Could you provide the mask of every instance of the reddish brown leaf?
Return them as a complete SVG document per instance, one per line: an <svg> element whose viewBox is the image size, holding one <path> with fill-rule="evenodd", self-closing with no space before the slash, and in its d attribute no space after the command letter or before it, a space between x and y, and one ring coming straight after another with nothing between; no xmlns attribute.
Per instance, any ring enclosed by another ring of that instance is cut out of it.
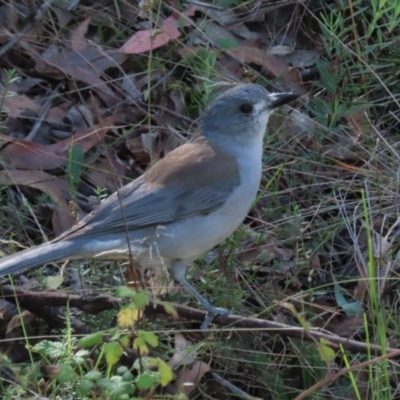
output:
<svg viewBox="0 0 400 400"><path fill-rule="evenodd" d="M137 32L121 47L120 52L128 54L140 54L161 47L170 41L178 38L180 34L178 27L190 26L193 22L187 18L183 18L178 15L173 15L164 20L160 29L150 30L142 30ZM195 7L191 7L182 14L187 17L193 16L196 8Z"/></svg>

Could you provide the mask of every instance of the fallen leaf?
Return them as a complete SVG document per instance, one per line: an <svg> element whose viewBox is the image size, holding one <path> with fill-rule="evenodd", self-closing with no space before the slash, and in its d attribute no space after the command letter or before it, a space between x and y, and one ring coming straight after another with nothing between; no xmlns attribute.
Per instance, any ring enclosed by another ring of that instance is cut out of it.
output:
<svg viewBox="0 0 400 400"><path fill-rule="evenodd" d="M84 173L85 180L89 182L95 187L100 187L109 190L110 192L114 192L126 183L123 178L125 178L127 170L124 166L112 158L107 158L103 157L97 159Z"/></svg>
<svg viewBox="0 0 400 400"><path fill-rule="evenodd" d="M174 385L177 390L181 391L185 394L188 395L195 389L197 384L205 374L211 370L211 367L207 364L201 361L195 361L192 365L186 366L182 366L176 374L176 379Z"/></svg>
<svg viewBox="0 0 400 400"><path fill-rule="evenodd" d="M305 93L305 90L300 86L301 82L301 76L298 70L289 67L287 63L276 56L256 47L242 46L242 47L231 49L227 52L238 58L245 63L254 63L261 66L268 72L274 76L282 79L286 85L288 89L294 90L298 93Z"/></svg>
<svg viewBox="0 0 400 400"><path fill-rule="evenodd" d="M101 77L102 72L111 67L115 67L119 66L126 60L127 56L121 52L115 51L105 51L88 43L85 36L92 18L88 17L72 32L70 44L71 48L56 48L54 52L43 53L40 57L32 55L36 62L35 68L38 73L45 75L50 75L57 79L63 79L66 74L78 81L85 83L91 87L108 107L114 106L120 101L113 91L109 86Z"/></svg>
<svg viewBox="0 0 400 400"><path fill-rule="evenodd" d="M12 140L3 136L2 138L12 143L5 145L0 153L1 159L7 166L18 169L31 170L41 169L48 170L64 166L68 161L68 155L71 147L79 145L84 154L103 139L105 135L113 124L114 117L110 116L99 123L81 132L77 133L70 138L48 145L38 144L22 140Z"/></svg>
<svg viewBox="0 0 400 400"><path fill-rule="evenodd" d="M182 16L188 17L193 16L196 9L195 7L191 7L180 15L175 14L165 19L160 29L142 30L137 32L120 48L120 52L127 54L140 54L161 47L170 41L180 37L180 32L178 27L183 27L191 25L193 22L188 18L182 18Z"/></svg>
<svg viewBox="0 0 400 400"><path fill-rule="evenodd" d="M172 357L168 362L168 364L174 370L183 365L189 365L193 363L196 359L197 355L196 348L191 342L187 340L180 334L175 334L175 351Z"/></svg>
<svg viewBox="0 0 400 400"><path fill-rule="evenodd" d="M9 323L7 324L6 335L8 335L14 330L21 327L23 322L24 326L28 326L30 322L36 318L36 316L28 311L24 310L13 317Z"/></svg>
<svg viewBox="0 0 400 400"><path fill-rule="evenodd" d="M48 195L53 201L56 207L52 219L53 229L56 235L60 234L71 227L74 223L75 219L71 214L68 204L65 198L71 190L66 181L48 174L42 171L37 171L4 170L0 172L0 185L25 185L40 190Z"/></svg>
<svg viewBox="0 0 400 400"><path fill-rule="evenodd" d="M71 35L71 46L72 50L76 51L83 50L85 49L88 43L87 42L87 38L86 40L85 35L87 32L91 19L91 17L87 17L78 27L74 29Z"/></svg>

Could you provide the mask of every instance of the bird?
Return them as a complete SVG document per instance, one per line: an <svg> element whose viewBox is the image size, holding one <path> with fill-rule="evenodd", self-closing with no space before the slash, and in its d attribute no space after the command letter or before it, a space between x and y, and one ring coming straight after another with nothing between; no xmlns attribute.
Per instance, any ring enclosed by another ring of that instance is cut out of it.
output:
<svg viewBox="0 0 400 400"><path fill-rule="evenodd" d="M186 278L187 267L195 260L217 245L222 243L241 225L251 208L259 188L262 172L263 142L269 117L276 108L298 98L296 93L272 93L256 83L241 83L228 88L209 103L204 112L199 131L186 143L167 154L136 179L124 186L105 200L96 208L71 228L49 242L0 258L0 277L37 267L50 262L81 259L108 259L115 260L132 258L143 268L158 268L166 265L173 279L185 288L207 310L207 316L201 328L206 328L215 315L223 314L225 310L214 306L200 294Z"/></svg>

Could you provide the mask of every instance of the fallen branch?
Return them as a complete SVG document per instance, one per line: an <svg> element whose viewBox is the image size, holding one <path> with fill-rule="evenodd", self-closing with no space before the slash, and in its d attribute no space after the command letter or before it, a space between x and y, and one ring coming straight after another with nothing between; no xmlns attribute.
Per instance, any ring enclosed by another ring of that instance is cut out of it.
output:
<svg viewBox="0 0 400 400"><path fill-rule="evenodd" d="M303 328L256 318L233 315L218 315L212 322L217 325L228 327L228 330L237 331L239 327L245 330L258 330L266 333L273 334L310 341L319 341L323 338L328 346L338 350L341 344L348 352L354 353L373 354L377 356L382 356L382 350L379 346L341 337L318 328L314 328L308 331ZM87 313L96 314L102 311L109 310L123 304L124 300L110 296L104 295L84 296L72 295L57 291L33 292L22 288L5 285L0 288L4 299L13 303L19 302L20 306L32 312L39 306L46 307L54 307L67 306L79 309ZM206 315L205 311L173 303L173 307L180 318L202 322ZM151 304L146 307L145 315L158 314L168 314L162 304L155 305ZM398 349L387 348L386 353L398 353ZM400 358L399 354L393 358Z"/></svg>

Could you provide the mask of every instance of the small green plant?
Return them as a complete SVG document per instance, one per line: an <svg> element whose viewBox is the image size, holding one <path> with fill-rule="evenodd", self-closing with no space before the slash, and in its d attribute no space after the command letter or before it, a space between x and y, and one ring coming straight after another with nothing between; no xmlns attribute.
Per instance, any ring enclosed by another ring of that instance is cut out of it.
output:
<svg viewBox="0 0 400 400"><path fill-rule="evenodd" d="M121 287L116 290L116 296L128 300L118 313L118 326L91 334L79 339L72 335L72 330L67 317L67 327L58 340L43 340L34 346L27 345L31 356L31 363L29 368L16 370L7 359L2 360L4 365L10 365L20 384L15 387L9 386L5 389L10 397L29 392L31 383L39 380L38 364L33 360L39 356L45 365L47 383L44 389L38 386L36 390L55 394L62 397L75 393L76 398L84 399L105 398L112 400L122 400L137 399L141 391L152 393L160 386L165 387L174 377L171 367L160 357L150 355L159 345L158 336L151 332L135 328L142 317L143 310L150 300L150 293L144 291L138 292L125 287ZM120 366L120 360L128 350L137 356L130 367ZM169 305L163 304L170 313L175 312Z"/></svg>
<svg viewBox="0 0 400 400"><path fill-rule="evenodd" d="M141 390L154 391L159 385L166 386L173 378L173 372L166 362L157 357L149 357L150 350L158 347L158 338L154 333L134 328L141 317L144 308L149 302L151 294L145 291L138 292L126 287L121 287L116 290L116 297L128 299L128 303L118 312L118 327L90 335L83 338L78 342L80 348L98 348L99 354L95 366L96 374L92 373L77 381L81 396L88 396L95 388L102 387L108 394L112 400L124 399ZM125 351L130 346L140 355L130 370L124 367L118 367L118 363ZM100 366L103 359L107 362L105 373L101 372Z"/></svg>
<svg viewBox="0 0 400 400"><path fill-rule="evenodd" d="M70 186L76 191L80 182L83 171L84 163L84 154L82 149L80 145L72 145L69 150L68 155L68 161L66 167L67 180Z"/></svg>
<svg viewBox="0 0 400 400"><path fill-rule="evenodd" d="M9 90L9 86L13 83L15 83L19 78L19 77L16 70L8 69L4 69L5 77L3 80L4 81L0 80L0 130L2 126L4 108L5 100L8 97L15 96L14 92L13 92Z"/></svg>

